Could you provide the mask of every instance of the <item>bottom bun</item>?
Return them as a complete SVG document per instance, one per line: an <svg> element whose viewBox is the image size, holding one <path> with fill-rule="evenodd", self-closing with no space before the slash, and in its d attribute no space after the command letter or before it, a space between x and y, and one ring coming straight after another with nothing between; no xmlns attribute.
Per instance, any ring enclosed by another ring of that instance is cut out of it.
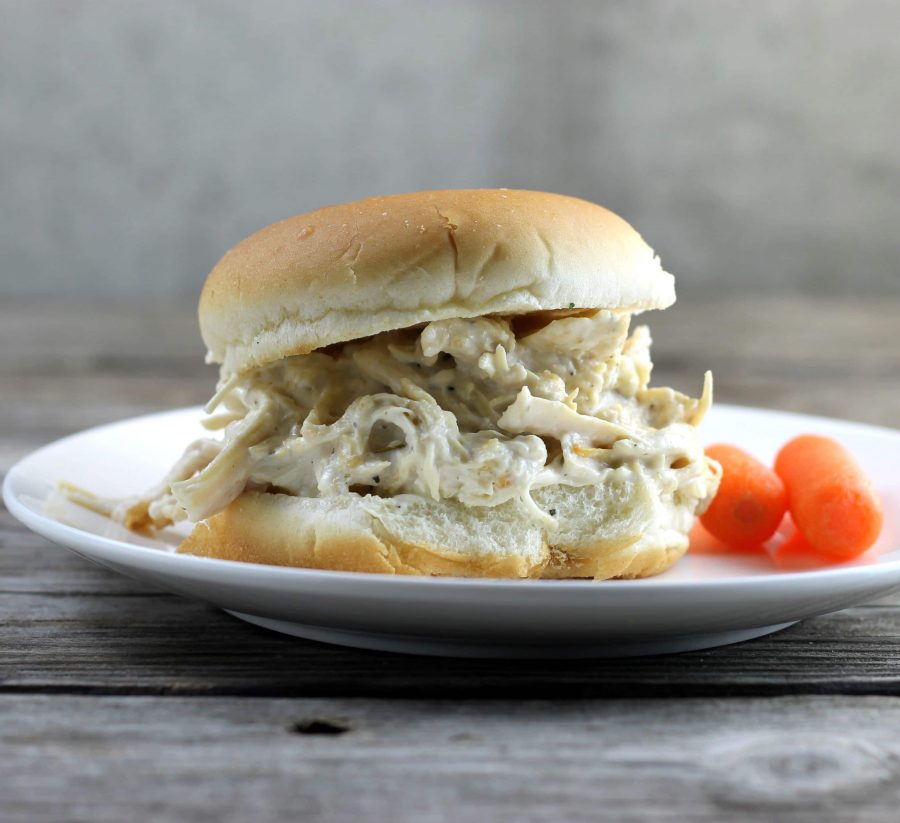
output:
<svg viewBox="0 0 900 823"><path fill-rule="evenodd" d="M453 501L435 501L410 494L389 498L348 494L325 498L305 498L262 492L245 492L222 512L199 524L177 550L182 553L248 562L319 569L394 574L508 578L634 578L655 575L669 568L688 548L687 534L693 523L693 507L660 500L651 484L624 472L607 485L579 487L550 486L533 492L535 501L545 510L555 514L558 526L548 531L527 518L514 502L494 507L469 507Z"/></svg>

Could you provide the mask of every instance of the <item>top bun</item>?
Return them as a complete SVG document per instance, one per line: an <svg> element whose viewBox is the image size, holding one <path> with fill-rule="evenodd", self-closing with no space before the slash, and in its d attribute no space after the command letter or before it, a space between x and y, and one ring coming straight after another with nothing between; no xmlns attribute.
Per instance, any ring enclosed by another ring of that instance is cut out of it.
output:
<svg viewBox="0 0 900 823"><path fill-rule="evenodd" d="M210 273L200 297L199 320L209 359L236 373L335 343L430 321L495 313L514 314L548 309L601 308L633 312L667 307L675 301L673 277L662 269L651 248L627 222L599 205L564 195L517 190L487 189L435 191L370 198L295 216L266 227L229 250Z"/></svg>

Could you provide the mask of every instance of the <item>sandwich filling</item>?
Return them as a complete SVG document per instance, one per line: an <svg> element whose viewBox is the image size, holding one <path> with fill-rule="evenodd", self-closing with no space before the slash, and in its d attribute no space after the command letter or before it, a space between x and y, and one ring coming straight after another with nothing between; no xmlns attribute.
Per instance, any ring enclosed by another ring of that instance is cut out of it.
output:
<svg viewBox="0 0 900 823"><path fill-rule="evenodd" d="M643 325L628 336L629 314L590 310L443 320L337 345L285 359L243 374L223 373L204 425L222 436L193 442L163 481L144 496L106 507L105 512L134 529L162 528L180 520L200 521L220 512L247 489L307 497L326 497L352 494L391 497L407 494L487 508L513 501L525 516L551 533L557 526L554 509L540 506L532 493L545 487L608 484L624 472L653 485L653 496L685 515L676 527L685 530L716 493L718 465L706 459L695 430L712 402L711 376L707 373L701 397L694 399L668 388L650 388L650 334Z"/></svg>

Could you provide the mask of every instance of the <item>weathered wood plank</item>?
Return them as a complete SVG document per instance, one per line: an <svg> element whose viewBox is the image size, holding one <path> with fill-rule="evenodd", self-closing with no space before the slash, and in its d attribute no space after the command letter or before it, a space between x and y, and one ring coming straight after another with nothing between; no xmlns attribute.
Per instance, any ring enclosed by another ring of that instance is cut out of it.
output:
<svg viewBox="0 0 900 823"><path fill-rule="evenodd" d="M566 696L766 695L788 693L900 694L900 610L896 606L857 608L807 622L779 634L740 645L676 656L620 660L548 661L505 661L434 659L344 649L278 635L245 624L202 604L148 591L120 593L114 589L105 594L27 593L0 595L0 690L154 694L247 694L277 696L368 695L395 696Z"/></svg>
<svg viewBox="0 0 900 823"><path fill-rule="evenodd" d="M847 300L779 295L772 297L681 301L669 310L645 315L655 337L656 382L696 391L704 368L714 369L719 400L826 414L888 425L900 420L900 349L896 337L896 319L900 314L900 298ZM201 401L208 397L216 372L204 364L193 305L109 304L10 300L0 308L0 436L31 432L48 437L126 415Z"/></svg>
<svg viewBox="0 0 900 823"><path fill-rule="evenodd" d="M91 374L42 377L0 377L0 395L5 401L0 407L0 430L3 450L12 452L17 447L23 447L18 456L22 456L36 446L82 429L151 412L204 403L208 400L215 383L215 377L197 378L191 377Z"/></svg>
<svg viewBox="0 0 900 823"><path fill-rule="evenodd" d="M900 610L897 596L882 601L883 607L863 607L810 621L781 634L729 648L676 657L640 660L489 664L482 661L434 661L342 649L280 636L240 623L209 607L160 593L150 587L95 566L29 533L3 512L0 521L0 605L0 688L75 691L298 694L402 694L485 693L552 694L561 682L575 696L590 694L740 693L821 692L897 693L900 689Z"/></svg>
<svg viewBox="0 0 900 823"><path fill-rule="evenodd" d="M113 374L122 376L147 375L176 377L180 375L214 375L214 370L203 365L204 349L197 326L195 305L190 300L161 302L150 300L126 302L37 299L5 299L0 306L0 376L30 376L42 378L75 375Z"/></svg>
<svg viewBox="0 0 900 823"><path fill-rule="evenodd" d="M789 698L742 700L527 702L322 700L211 698L92 698L0 695L0 779L3 821L119 821L125 819L166 821L385 820L407 821L672 820L894 821L900 796L900 700L893 698Z"/></svg>
<svg viewBox="0 0 900 823"><path fill-rule="evenodd" d="M864 607L813 620L778 635L729 648L674 657L616 661L534 662L436 661L343 649L276 635L239 622L211 608L162 593L84 561L19 528L21 533L0 529L0 615L0 689L79 692L307 695L334 694L439 694L554 695L561 686L569 695L774 694L785 692L900 693L900 613L896 596L883 601L888 607Z"/></svg>
<svg viewBox="0 0 900 823"><path fill-rule="evenodd" d="M304 694L505 694L556 694L561 683L570 694L773 693L780 691L897 692L898 609L858 609L811 622L777 636L718 651L639 661L560 663L503 663L424 660L343 650L281 637L251 628L203 606L169 597L78 560L24 531L0 511L0 591L5 592L0 667L8 689L146 692ZM716 371L718 399L837 415L891 425L900 417L900 347L893 344L900 300L847 301L782 297L728 301L682 301L669 311L647 315L656 339L656 381L694 390L706 366ZM206 400L215 371L203 365L193 306L113 305L5 301L0 309L0 471L41 442L84 427L135 414Z"/></svg>

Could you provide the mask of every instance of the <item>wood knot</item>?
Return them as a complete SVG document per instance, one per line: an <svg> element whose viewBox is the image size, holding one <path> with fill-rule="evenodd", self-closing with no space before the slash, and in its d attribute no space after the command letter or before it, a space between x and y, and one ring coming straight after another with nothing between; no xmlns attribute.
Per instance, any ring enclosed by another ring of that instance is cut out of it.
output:
<svg viewBox="0 0 900 823"><path fill-rule="evenodd" d="M815 807L835 801L859 801L873 796L893 782L897 769L889 754L870 743L832 736L809 736L804 738L788 740L781 738L766 739L717 755L715 769L719 778L713 782L712 797L720 806L765 806L783 808Z"/></svg>
<svg viewBox="0 0 900 823"><path fill-rule="evenodd" d="M327 736L339 736L351 731L351 726L346 721L332 718L305 718L289 726L289 731L298 734L304 735Z"/></svg>

